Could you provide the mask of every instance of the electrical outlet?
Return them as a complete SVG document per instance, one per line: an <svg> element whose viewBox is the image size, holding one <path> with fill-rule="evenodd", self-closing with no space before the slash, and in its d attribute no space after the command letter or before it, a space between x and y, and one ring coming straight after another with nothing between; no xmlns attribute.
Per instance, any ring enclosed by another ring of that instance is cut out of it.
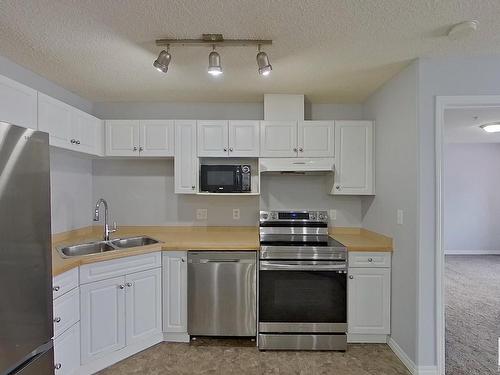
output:
<svg viewBox="0 0 500 375"><path fill-rule="evenodd" d="M401 209L397 209L397 224L399 225L403 225L404 220L403 219L403 210Z"/></svg>
<svg viewBox="0 0 500 375"><path fill-rule="evenodd" d="M196 212L196 219L199 220L207 220L207 209L197 209Z"/></svg>
<svg viewBox="0 0 500 375"><path fill-rule="evenodd" d="M337 219L337 213L336 209L330 209L329 212L329 217L331 221L333 221Z"/></svg>
<svg viewBox="0 0 500 375"><path fill-rule="evenodd" d="M235 220L239 220L240 218L240 209L238 208L233 208L233 219Z"/></svg>

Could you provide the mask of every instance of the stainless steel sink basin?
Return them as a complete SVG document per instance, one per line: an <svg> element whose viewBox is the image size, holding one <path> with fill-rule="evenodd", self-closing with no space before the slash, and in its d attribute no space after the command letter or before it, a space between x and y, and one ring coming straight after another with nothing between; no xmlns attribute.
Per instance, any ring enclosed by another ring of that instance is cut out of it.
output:
<svg viewBox="0 0 500 375"><path fill-rule="evenodd" d="M119 248L128 248L132 247L143 246L159 243L159 241L147 236L138 236L134 237L124 238L113 240L112 239L111 244Z"/></svg>
<svg viewBox="0 0 500 375"><path fill-rule="evenodd" d="M58 249L60 253L63 257L70 257L77 256L86 255L104 252L109 251L115 250L117 249L109 244L109 243L102 241L99 242L87 243L69 246Z"/></svg>
<svg viewBox="0 0 500 375"><path fill-rule="evenodd" d="M102 253L109 251L114 251L122 249L155 244L161 242L147 236L134 236L136 237L121 238L109 241L100 241L88 243L73 245L60 248L57 249L62 257L65 258Z"/></svg>

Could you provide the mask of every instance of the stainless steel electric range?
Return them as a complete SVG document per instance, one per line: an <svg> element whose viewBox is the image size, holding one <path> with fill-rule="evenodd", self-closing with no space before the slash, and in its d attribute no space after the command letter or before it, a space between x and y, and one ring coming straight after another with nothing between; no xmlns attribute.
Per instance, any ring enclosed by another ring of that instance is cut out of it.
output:
<svg viewBox="0 0 500 375"><path fill-rule="evenodd" d="M329 237L328 232L328 216L326 211L260 211L260 242L258 284L258 346L260 350L346 350L347 314L346 294L347 290L347 252L345 246Z"/></svg>

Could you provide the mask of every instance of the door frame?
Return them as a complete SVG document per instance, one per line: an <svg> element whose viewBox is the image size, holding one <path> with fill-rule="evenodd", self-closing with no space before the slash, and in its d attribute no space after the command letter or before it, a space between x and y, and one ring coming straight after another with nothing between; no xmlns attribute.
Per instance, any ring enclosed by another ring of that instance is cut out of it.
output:
<svg viewBox="0 0 500 375"><path fill-rule="evenodd" d="M485 108L500 107L500 95L479 95L475 96L436 96L435 103L435 123L436 183L436 251L435 258L436 266L435 270L436 284L436 334L437 364L438 374L445 374L445 326L444 263L444 249L443 242L444 234L443 230L444 216L444 153L443 149L444 141L444 112L448 109L456 109L471 108L476 109Z"/></svg>

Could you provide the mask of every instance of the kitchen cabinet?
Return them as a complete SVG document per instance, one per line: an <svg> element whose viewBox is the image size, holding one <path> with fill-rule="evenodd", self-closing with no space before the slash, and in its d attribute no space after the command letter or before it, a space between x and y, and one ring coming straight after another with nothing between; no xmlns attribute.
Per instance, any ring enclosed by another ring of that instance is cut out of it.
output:
<svg viewBox="0 0 500 375"><path fill-rule="evenodd" d="M377 253L349 252L348 284L348 336L351 336L351 342L386 342L386 335L390 334L390 302L391 282L390 253Z"/></svg>
<svg viewBox="0 0 500 375"><path fill-rule="evenodd" d="M198 169L198 159L196 153L197 148L196 145L196 121L192 120L175 120L175 144L174 171L175 193L180 194L196 194L197 190L199 170Z"/></svg>
<svg viewBox="0 0 500 375"><path fill-rule="evenodd" d="M200 157L259 157L259 121L197 121L197 147L198 151L197 155Z"/></svg>
<svg viewBox="0 0 500 375"><path fill-rule="evenodd" d="M180 336L189 339L187 335L187 251L170 251L163 253L163 330L167 341L186 341L184 340L179 340Z"/></svg>
<svg viewBox="0 0 500 375"><path fill-rule="evenodd" d="M334 157L334 140L335 134L333 121L261 121L261 150L260 155L263 157Z"/></svg>
<svg viewBox="0 0 500 375"><path fill-rule="evenodd" d="M335 170L333 194L340 195L371 195L375 194L374 179L373 137L373 122L369 121L336 121L335 126Z"/></svg>
<svg viewBox="0 0 500 375"><path fill-rule="evenodd" d="M78 322L54 340L54 361L55 375L70 375L76 373L80 366L80 326Z"/></svg>
<svg viewBox="0 0 500 375"><path fill-rule="evenodd" d="M149 156L158 157L168 157L174 155L174 122L171 120L108 120L106 123L106 156L138 156L145 157Z"/></svg>
<svg viewBox="0 0 500 375"><path fill-rule="evenodd" d="M121 276L92 283L81 286L81 362L83 364L104 356L117 350L125 347L125 278Z"/></svg>
<svg viewBox="0 0 500 375"><path fill-rule="evenodd" d="M97 155L101 155L102 129L102 121L84 112L45 94L38 93L38 129L49 133L49 144L53 146L80 152Z"/></svg>
<svg viewBox="0 0 500 375"><path fill-rule="evenodd" d="M0 121L8 122L26 128L37 129L37 91L30 88L6 77L0 75Z"/></svg>
<svg viewBox="0 0 500 375"><path fill-rule="evenodd" d="M131 345L145 337L155 334L161 334L162 330L162 307L161 303L162 299L161 292L161 267L156 269L148 270L127 275L125 279L126 293L126 344Z"/></svg>

